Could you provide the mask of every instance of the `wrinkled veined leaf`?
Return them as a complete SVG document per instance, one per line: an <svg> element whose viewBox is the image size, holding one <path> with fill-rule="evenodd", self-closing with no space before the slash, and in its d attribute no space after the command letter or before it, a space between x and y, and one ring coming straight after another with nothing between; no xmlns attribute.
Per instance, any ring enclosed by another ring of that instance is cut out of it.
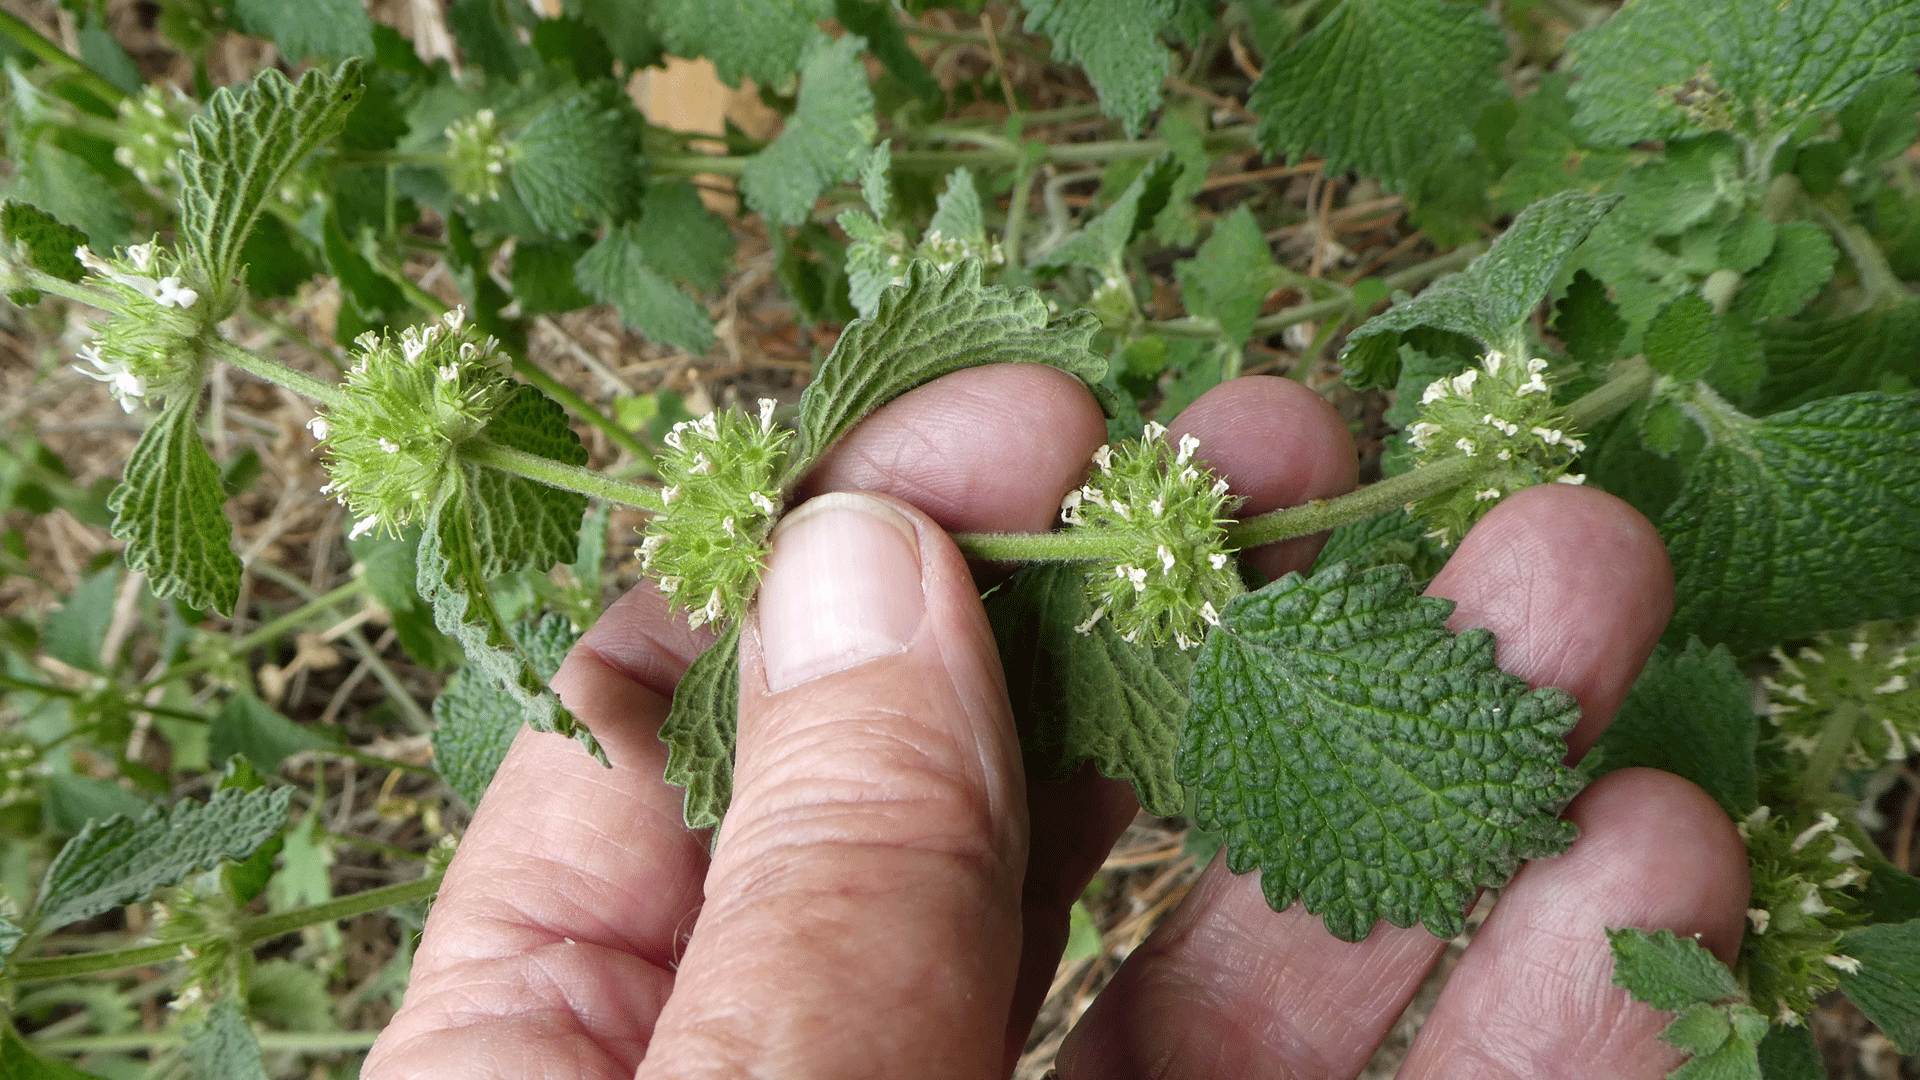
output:
<svg viewBox="0 0 1920 1080"><path fill-rule="evenodd" d="M1272 154L1296 159L1312 150L1324 155L1328 173L1353 170L1399 189L1426 169L1434 151L1468 135L1482 107L1501 93L1499 66L1509 51L1500 25L1478 5L1432 0L1343 0L1288 52L1268 57L1247 104L1260 119L1259 141Z"/></svg>
<svg viewBox="0 0 1920 1080"><path fill-rule="evenodd" d="M1809 222L1791 222L1777 227L1771 254L1747 275L1733 303L1733 311L1754 320L1764 320L1794 315L1815 298L1832 275L1838 256L1837 248L1824 229Z"/></svg>
<svg viewBox="0 0 1920 1080"><path fill-rule="evenodd" d="M986 239L983 208L971 172L961 167L950 174L945 187L937 199L935 214L929 223L925 239L930 242L937 237L952 241L956 240L985 245Z"/></svg>
<svg viewBox="0 0 1920 1080"><path fill-rule="evenodd" d="M1891 1039L1903 1055L1920 1054L1920 996L1914 989L1920 986L1920 918L1900 923L1883 923L1852 930L1840 940L1841 953L1858 961L1861 969L1856 973L1841 972L1840 985L1851 1001Z"/></svg>
<svg viewBox="0 0 1920 1080"><path fill-rule="evenodd" d="M518 570L545 571L574 559L587 497L510 474L469 464L464 466L468 488L475 500L475 543L485 577ZM534 386L520 384L483 431L485 436L500 445L570 465L585 466L589 453L569 425L564 409Z"/></svg>
<svg viewBox="0 0 1920 1080"><path fill-rule="evenodd" d="M1774 323L1761 331L1767 369L1752 410L1764 414L1798 406L1830 396L1877 389L1889 375L1920 384L1920 302L1906 301L1841 318L1804 323Z"/></svg>
<svg viewBox="0 0 1920 1080"><path fill-rule="evenodd" d="M684 817L689 828L706 828L720 825L730 803L738 718L740 622L733 622L707 650L694 660L676 687L670 712L658 736L669 746L669 757L664 775L667 782L685 788Z"/></svg>
<svg viewBox="0 0 1920 1080"><path fill-rule="evenodd" d="M145 897L156 890L228 860L241 861L284 827L292 788L232 789L218 790L206 804L186 799L169 810L154 807L137 819L119 816L89 822L57 855L44 877L33 920L41 930L55 929Z"/></svg>
<svg viewBox="0 0 1920 1080"><path fill-rule="evenodd" d="M705 309L648 263L649 247L644 237L643 223L630 221L609 230L575 265L574 276L581 289L601 302L611 303L620 311L622 322L654 340L666 343L696 356L704 354L714 341L714 327Z"/></svg>
<svg viewBox="0 0 1920 1080"><path fill-rule="evenodd" d="M748 77L768 89L779 89L804 62L802 58L816 34L816 22L833 14L832 0L653 0L654 25L661 31L674 55L690 57L704 56L713 61L720 78L731 86ZM848 62L865 86L864 73L859 72L857 59Z"/></svg>
<svg viewBox="0 0 1920 1080"><path fill-rule="evenodd" d="M185 1056L192 1064L198 1076L226 1080L268 1080L258 1041L238 1000L230 996L214 1004L204 1020L184 1025L182 1030L186 1037Z"/></svg>
<svg viewBox="0 0 1920 1080"><path fill-rule="evenodd" d="M1516 356L1525 351L1523 327L1568 258L1618 200L1614 197L1565 192L1540 202L1518 215L1508 230L1462 272L1444 277L1410 300L1404 300L1352 332L1340 358L1354 387L1391 385L1399 378L1399 332L1425 327L1452 332L1476 339L1489 348Z"/></svg>
<svg viewBox="0 0 1920 1080"><path fill-rule="evenodd" d="M51 215L31 205L8 200L0 204L0 236L9 246L23 249L28 263L36 269L68 282L78 282L87 273L75 254L77 248L88 243L87 234L62 223ZM13 292L8 298L22 306L30 306L38 301L42 294L35 290L26 289Z"/></svg>
<svg viewBox="0 0 1920 1080"><path fill-rule="evenodd" d="M797 105L774 142L746 162L740 186L748 204L775 224L797 226L805 223L820 195L833 184L856 177L876 133L873 95L858 57L865 41L851 34L834 41L816 33L800 64L801 83Z"/></svg>
<svg viewBox="0 0 1920 1080"><path fill-rule="evenodd" d="M1046 302L1033 290L983 286L981 263L967 259L945 273L922 261L909 266L907 283L883 292L875 316L849 324L802 398L799 424L804 446L789 471L789 482L798 478L865 415L908 390L955 371L991 363L1023 362L1044 363L1077 376L1093 388L1104 381L1108 361L1088 348L1099 324L1091 314L1080 310L1057 323L1049 323Z"/></svg>
<svg viewBox="0 0 1920 1080"><path fill-rule="evenodd" d="M286 58L295 61L311 57L334 59L373 56L372 23L361 0L234 0L234 17L248 32L271 38Z"/></svg>
<svg viewBox="0 0 1920 1080"><path fill-rule="evenodd" d="M1759 1046L1770 1030L1769 1021L1744 1000L1730 970L1693 938L1681 938L1665 928L1652 932L1631 928L1607 930L1615 961L1614 982L1639 1000L1660 1010L1679 1014L1661 1034L1662 1040L1693 1056L1669 1076L1671 1080L1761 1080Z"/></svg>
<svg viewBox="0 0 1920 1080"><path fill-rule="evenodd" d="M1281 271L1274 265L1267 241L1249 209L1244 204L1217 222L1212 233L1192 258L1174 266L1189 313L1216 320L1225 339L1236 347L1245 346L1267 294L1281 282Z"/></svg>
<svg viewBox="0 0 1920 1080"><path fill-rule="evenodd" d="M1654 767L1686 778L1705 790L1737 821L1759 805L1755 757L1760 722L1753 710L1751 686L1725 647L1706 648L1695 638L1680 653L1661 651L1651 658L1596 747L1604 772L1629 767Z"/></svg>
<svg viewBox="0 0 1920 1080"><path fill-rule="evenodd" d="M232 528L221 507L225 500L218 469L201 440L195 424L199 394L183 392L170 399L160 417L146 429L128 461L122 480L107 500L115 516L111 531L113 537L126 541L125 558L129 570L146 572L151 591L158 597L177 597L191 606L230 614L238 595L242 565L230 546Z"/></svg>
<svg viewBox="0 0 1920 1080"><path fill-rule="evenodd" d="M497 686L480 668L464 667L453 675L432 705L436 726L432 736L435 769L471 809L476 807L525 720L516 700L500 694ZM516 624L508 630L516 645L542 679L550 681L578 636L565 616L552 612L535 622Z"/></svg>
<svg viewBox="0 0 1920 1080"><path fill-rule="evenodd" d="M531 119L509 148L514 191L536 224L547 233L561 237L572 236L595 222L611 222L625 215L640 184L638 122L629 110L598 100L594 95L584 92L563 98Z"/></svg>
<svg viewBox="0 0 1920 1080"><path fill-rule="evenodd" d="M1026 31L1047 36L1052 41L1054 58L1080 64L1097 92L1103 112L1121 120L1130 136L1138 133L1148 114L1161 105L1161 84L1172 71L1172 55L1159 37L1175 6L1170 0L1027 0Z"/></svg>
<svg viewBox="0 0 1920 1080"><path fill-rule="evenodd" d="M1356 572L1343 563L1305 578L1295 572L1230 602L1196 660L1177 775L1195 796L1195 824L1225 834L1234 873L1259 869L1265 898L1277 911L1300 901L1342 940L1360 941L1382 918L1401 928L1420 922L1441 938L1459 933L1477 887L1504 884L1525 859L1556 854L1571 844L1575 830L1556 816L1581 784L1560 762L1579 711L1567 693L1553 689L1534 690L1495 667L1493 635L1481 630L1455 635L1444 626L1453 603L1417 594L1404 567L1391 566Z"/></svg>

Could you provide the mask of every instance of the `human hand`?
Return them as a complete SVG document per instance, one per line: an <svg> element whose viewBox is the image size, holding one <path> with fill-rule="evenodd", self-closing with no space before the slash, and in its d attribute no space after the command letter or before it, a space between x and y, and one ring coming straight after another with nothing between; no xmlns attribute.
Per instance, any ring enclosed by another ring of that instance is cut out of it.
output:
<svg viewBox="0 0 1920 1080"><path fill-rule="evenodd" d="M1096 408L1080 385L1050 369L1020 365L961 372L909 394L869 418L822 466L806 492L878 491L793 514L777 535L759 607L743 637L740 741L733 803L714 856L680 821L681 792L660 780L666 749L654 737L680 673L706 643L644 586L611 607L570 656L554 686L606 747L615 767L605 771L565 739L523 731L500 769L453 862L417 956L405 1004L368 1059L365 1077L609 1077L714 1075L986 1077L1010 1070L1065 943L1068 909L1135 811L1129 789L1086 770L1062 784L1026 783L976 586L944 532L1045 530L1105 433ZM1664 927L1695 934L1725 960L1737 950L1747 890L1744 847L1707 795L1668 774L1631 769L1602 778L1568 808L1583 836L1567 854L1524 867L1465 954L1402 1075L1659 1077L1678 1060L1656 1037L1664 1018L1613 987L1604 926ZM1173 914L1129 959L1063 1048L1061 1077L1351 1076L1363 1066L1445 947L1424 930L1381 927L1357 945L1331 938L1312 915L1267 910L1255 875L1235 877L1217 860ZM1484 626L1498 634L1500 665L1532 683L1567 688L1584 707L1570 750L1583 754L1610 719L1668 618L1672 581L1656 534L1631 508L1599 492L1550 485L1511 497L1464 541L1431 590L1458 600L1453 627ZM1176 422L1254 512L1337 494L1354 485L1353 451L1342 420L1313 393L1285 380L1245 379L1210 392ZM1268 575L1308 568L1319 542L1308 538L1251 554Z"/></svg>

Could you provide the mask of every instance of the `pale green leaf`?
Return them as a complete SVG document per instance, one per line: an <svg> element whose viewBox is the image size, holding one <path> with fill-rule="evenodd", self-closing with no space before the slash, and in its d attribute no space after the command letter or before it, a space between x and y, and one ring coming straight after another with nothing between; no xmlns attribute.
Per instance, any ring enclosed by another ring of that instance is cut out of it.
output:
<svg viewBox="0 0 1920 1080"><path fill-rule="evenodd" d="M1235 347L1243 347L1251 336L1253 326L1268 293L1282 281L1264 235L1244 203L1233 212L1218 221L1212 234L1191 259L1174 264L1186 307L1191 314L1215 320L1224 338Z"/></svg>
<svg viewBox="0 0 1920 1080"><path fill-rule="evenodd" d="M235 0L233 11L236 20L248 33L271 38L288 60L297 61L310 57L333 59L373 56L372 23L361 0Z"/></svg>
<svg viewBox="0 0 1920 1080"><path fill-rule="evenodd" d="M1920 963L1920 919L1897 923L1884 923L1855 929L1840 939L1841 954L1860 961L1858 974L1840 974L1840 986L1851 1001L1891 1039L1903 1055L1920 1055Z"/></svg>
<svg viewBox="0 0 1920 1080"><path fill-rule="evenodd" d="M1772 253L1746 277L1733 305L1734 312L1756 321L1790 316L1798 312L1817 295L1832 276L1838 255L1835 245L1824 229L1807 222L1792 222L1777 227Z"/></svg>
<svg viewBox="0 0 1920 1080"><path fill-rule="evenodd" d="M706 209L695 186L686 180L659 180L649 184L643 201L639 236L643 250L643 261L662 275L707 293L717 289L731 263L734 241L726 220Z"/></svg>
<svg viewBox="0 0 1920 1080"><path fill-rule="evenodd" d="M1169 817L1183 812L1184 794L1174 773L1181 718L1187 704L1185 689L1195 655L1168 645L1156 648L1125 643L1108 619L1097 620L1084 634L1077 630L1090 613L1084 572L1069 564L1045 564L1024 568L986 600L995 633L1030 779L1065 780L1089 760L1108 778L1132 782L1142 807L1150 813Z"/></svg>
<svg viewBox="0 0 1920 1080"><path fill-rule="evenodd" d="M557 564L573 561L587 497L499 471L468 464L462 465L473 504L474 539L484 577L523 569L543 574ZM570 465L585 466L589 454L569 425L564 409L534 386L519 384L482 433L494 443Z"/></svg>
<svg viewBox="0 0 1920 1080"><path fill-rule="evenodd" d="M1703 788L1737 821L1759 805L1755 753L1759 731L1748 681L1724 646L1707 649L1697 639L1689 641L1683 653L1660 651L1649 661L1596 748L1603 772L1630 767L1657 768L1680 776Z"/></svg>
<svg viewBox="0 0 1920 1080"><path fill-rule="evenodd" d="M689 57L704 56L713 61L721 79L733 86L745 77L769 89L780 90L797 68L804 66L803 55L817 35L816 22L833 14L832 0L652 0L655 24L674 55ZM865 77L856 58L847 63L864 87Z"/></svg>
<svg viewBox="0 0 1920 1080"><path fill-rule="evenodd" d="M228 860L242 861L284 827L292 788L231 789L217 791L207 803L183 800L169 811L154 807L137 819L119 816L89 822L56 856L44 877L33 920L41 930L55 929L145 897L154 891Z"/></svg>
<svg viewBox="0 0 1920 1080"><path fill-rule="evenodd" d="M1135 233L1142 201L1146 193L1149 177L1144 171L1131 182L1111 204L1078 230L1037 257L1033 265L1043 268L1083 267L1109 276L1125 274L1120 257Z"/></svg>
<svg viewBox="0 0 1920 1080"><path fill-rule="evenodd" d="M258 1041L239 1002L232 996L215 1003L204 1020L184 1025L182 1031L186 1038L184 1054L198 1076L223 1080L268 1080Z"/></svg>
<svg viewBox="0 0 1920 1080"><path fill-rule="evenodd" d="M242 690L232 695L208 727L208 752L210 763L217 768L235 754L243 756L263 774L272 774L286 758L298 752L329 746L329 742L289 719L248 691Z"/></svg>
<svg viewBox="0 0 1920 1080"><path fill-rule="evenodd" d="M109 567L85 579L62 602L62 606L49 616L41 635L41 646L48 656L80 670L102 672L100 652L113 617L120 576L117 565Z"/></svg>
<svg viewBox="0 0 1920 1080"><path fill-rule="evenodd" d="M1032 290L982 286L982 265L967 259L943 274L925 261L911 264L906 285L889 289L882 295L875 316L849 324L802 397L799 426L804 444L788 474L795 480L869 412L909 390L955 371L991 363L1044 363L1079 377L1091 387L1104 382L1109 362L1089 348L1099 324L1089 312L1077 312L1056 323L1049 323L1046 302Z"/></svg>
<svg viewBox="0 0 1920 1080"><path fill-rule="evenodd" d="M630 109L606 102L588 91L562 98L533 117L508 148L513 187L525 209L541 229L554 236L572 236L596 222L611 222L625 216L640 185L638 119Z"/></svg>
<svg viewBox="0 0 1920 1080"><path fill-rule="evenodd" d="M1194 672L1177 775L1195 796L1195 825L1226 834L1229 867L1237 874L1259 869L1265 898L1277 911L1300 901L1342 940L1360 941L1381 918L1404 928L1420 921L1441 938L1457 934L1478 887L1502 885L1526 859L1564 851L1576 830L1556 816L1581 784L1560 762L1578 711L1569 695L1557 689L1532 690L1494 665L1494 638L1483 630L1454 635L1444 626L1453 603L1417 594L1402 566L1355 572L1343 563L1306 578L1292 573L1230 603L1202 648Z"/></svg>
<svg viewBox="0 0 1920 1080"><path fill-rule="evenodd" d="M27 147L13 159L15 172L6 194L17 203L28 204L59 221L69 222L103 252L130 241L133 222L124 198L110 183L79 158L47 140Z"/></svg>
<svg viewBox="0 0 1920 1080"><path fill-rule="evenodd" d="M936 235L947 240L960 240L983 244L986 239L983 208L970 171L961 167L950 174L944 189L937 199L936 211L928 226L925 239L932 241Z"/></svg>
<svg viewBox="0 0 1920 1080"><path fill-rule="evenodd" d="M1739 988L1727 966L1692 938L1679 938L1669 929L1650 931L1633 928L1607 930L1614 959L1613 983L1628 990L1635 999L1664 1011L1677 1012L1699 1003L1714 1004L1739 996Z"/></svg>
<svg viewBox="0 0 1920 1080"><path fill-rule="evenodd" d="M1441 278L1415 298L1402 301L1352 332L1340 359L1355 387L1391 386L1398 379L1400 333L1422 327L1452 332L1478 340L1486 347L1517 356L1526 350L1525 324L1572 253L1616 203L1617 198L1568 191L1534 204L1517 216L1508 230L1462 272Z"/></svg>
<svg viewBox="0 0 1920 1080"><path fill-rule="evenodd" d="M1920 495L1920 401L1911 395L1858 394L1828 399L1754 421L1718 405L1708 414L1713 444L1694 462L1683 489L1660 521L1676 576L1677 609L1668 633L1672 642L1694 633L1741 656L1784 640L1883 618L1907 618L1920 612Z"/></svg>
<svg viewBox="0 0 1920 1080"><path fill-rule="evenodd" d="M670 712L658 735L669 746L669 757L664 775L667 782L685 788L684 817L689 828L705 828L719 825L730 803L738 719L740 622L733 622L705 652L695 659L676 686Z"/></svg>
<svg viewBox="0 0 1920 1080"><path fill-rule="evenodd" d="M1733 1033L1725 1013L1709 1004L1697 1003L1685 1008L1661 1033L1661 1039L1673 1046L1694 1055L1710 1054L1726 1045Z"/></svg>
<svg viewBox="0 0 1920 1080"><path fill-rule="evenodd" d="M862 162L859 171L859 177L862 194L876 221L884 221L887 216L891 198L890 178L891 162L891 139L874 146Z"/></svg>
<svg viewBox="0 0 1920 1080"><path fill-rule="evenodd" d="M1754 400L1754 412L1767 413L1804 404L1823 398L1878 388L1886 377L1901 377L1912 383L1920 383L1920 303L1906 301L1837 319L1803 323L1776 323L1761 329L1767 371Z"/></svg>
<svg viewBox="0 0 1920 1080"><path fill-rule="evenodd" d="M182 393L169 399L160 417L146 429L129 458L122 480L107 500L115 516L111 534L126 542L125 561L130 570L146 572L151 591L158 597L177 597L192 607L230 614L238 595L241 564L230 548L231 525L221 509L225 499L218 472L195 427L198 393Z"/></svg>
<svg viewBox="0 0 1920 1080"><path fill-rule="evenodd" d="M478 667L463 667L450 678L432 706L437 726L432 736L435 769L471 809L475 808L525 720L521 709L511 697L502 697L496 684ZM550 681L578 636L565 615L550 613L537 621L517 623L509 631L516 645L542 679Z"/></svg>
<svg viewBox="0 0 1920 1080"><path fill-rule="evenodd" d="M1599 140L1618 145L1731 129L1768 152L1808 115L1842 106L1869 83L1920 65L1920 9L1907 0L1802 0L1757 4L1744 0L1636 0L1599 27L1577 35L1568 43L1579 78L1570 94L1579 107L1578 121Z"/></svg>
<svg viewBox="0 0 1920 1080"><path fill-rule="evenodd" d="M651 338L697 356L704 354L714 341L713 323L704 308L648 263L649 250L641 222L630 221L609 230L574 266L575 280L584 291L600 302L613 304L620 311L622 322Z"/></svg>
<svg viewBox="0 0 1920 1080"><path fill-rule="evenodd" d="M25 935L25 930L3 915L0 915L0 967L3 967L15 948Z"/></svg>
<svg viewBox="0 0 1920 1080"><path fill-rule="evenodd" d="M1720 350L1714 326L1716 317L1710 305L1695 290L1681 294L1665 307L1650 323L1644 335L1643 351L1649 364L1659 373L1675 380L1688 381L1702 377L1712 365Z"/></svg>
<svg viewBox="0 0 1920 1080"><path fill-rule="evenodd" d="M883 293L889 286L904 282L905 268L911 254L904 237L880 224L872 215L855 209L840 214L837 221L849 237L846 260L850 303L862 317L872 317Z"/></svg>
<svg viewBox="0 0 1920 1080"><path fill-rule="evenodd" d="M772 223L794 226L804 224L821 194L832 184L857 177L876 132L874 101L859 55L865 42L852 34L835 41L816 33L801 62L801 82L797 104L775 141L746 162L740 186L749 206L763 214Z"/></svg>
<svg viewBox="0 0 1920 1080"><path fill-rule="evenodd" d="M1081 65L1098 95L1103 112L1121 120L1129 135L1138 134L1148 114L1161 104L1161 84L1172 71L1172 55L1160 39L1160 32L1174 11L1170 0L1027 0L1026 32L1046 35L1052 42L1054 58Z"/></svg>
<svg viewBox="0 0 1920 1080"><path fill-rule="evenodd" d="M285 1030L320 1033L340 1030L333 1013L334 999L329 990L327 972L283 958L275 958L256 965L250 976L247 997L247 1012L265 1024Z"/></svg>
<svg viewBox="0 0 1920 1080"><path fill-rule="evenodd" d="M1498 67L1508 54L1506 38L1498 23L1479 5L1432 0L1344 0L1287 53L1268 57L1247 104L1260 119L1259 142L1270 154L1296 159L1312 150L1323 155L1328 173L1355 171L1399 189L1426 170L1435 151L1469 136L1482 107L1503 94Z"/></svg>
<svg viewBox="0 0 1920 1080"><path fill-rule="evenodd" d="M245 241L267 200L278 195L283 178L313 150L342 128L362 95L360 62L348 59L330 72L315 67L294 84L270 67L244 88L220 88L189 124L191 142L179 155L182 182L179 233L206 283L224 298L231 298ZM216 311L226 309L231 299L215 302Z"/></svg>

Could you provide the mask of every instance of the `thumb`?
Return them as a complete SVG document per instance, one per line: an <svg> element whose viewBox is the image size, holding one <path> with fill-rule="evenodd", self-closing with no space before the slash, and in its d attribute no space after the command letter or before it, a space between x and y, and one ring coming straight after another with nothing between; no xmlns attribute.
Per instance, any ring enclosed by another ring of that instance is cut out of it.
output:
<svg viewBox="0 0 1920 1080"><path fill-rule="evenodd" d="M1019 902L1028 833L1019 753L994 642L966 564L948 537L915 509L878 495L839 493L817 496L788 516L775 532L757 607L742 633L739 726L733 800L708 874L705 903L639 1076L997 1076L1020 948Z"/></svg>

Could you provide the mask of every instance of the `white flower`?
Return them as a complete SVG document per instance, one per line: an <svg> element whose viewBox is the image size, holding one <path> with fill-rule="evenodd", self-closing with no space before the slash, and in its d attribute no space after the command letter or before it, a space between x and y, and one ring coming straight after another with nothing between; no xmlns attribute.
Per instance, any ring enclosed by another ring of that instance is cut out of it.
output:
<svg viewBox="0 0 1920 1080"><path fill-rule="evenodd" d="M148 387L145 378L134 372L124 362L108 361L90 344L82 344L77 351L79 356L93 366L93 370L77 365L72 366L73 370L97 381L108 383L112 395L125 412L132 412L135 403L145 399Z"/></svg>
<svg viewBox="0 0 1920 1080"><path fill-rule="evenodd" d="M1905 676L1896 674L1874 688L1872 692L1876 694L1889 695L1904 692L1909 688L1909 683Z"/></svg>
<svg viewBox="0 0 1920 1080"><path fill-rule="evenodd" d="M315 416L308 422L306 426L316 440L323 441L327 439L330 432L330 428L325 416Z"/></svg>
<svg viewBox="0 0 1920 1080"><path fill-rule="evenodd" d="M161 279L158 283L154 299L160 306L171 307L190 308L197 302L199 295L195 290L182 286L179 278L172 276Z"/></svg>
<svg viewBox="0 0 1920 1080"><path fill-rule="evenodd" d="M373 531L379 520L377 515L369 515L356 522L349 534L349 539L357 539Z"/></svg>
<svg viewBox="0 0 1920 1080"><path fill-rule="evenodd" d="M1752 908L1747 910L1747 916L1753 927L1753 932L1757 935L1764 935L1769 927L1771 919L1771 912L1763 908Z"/></svg>
<svg viewBox="0 0 1920 1080"><path fill-rule="evenodd" d="M1476 501L1489 501L1499 499L1502 492L1497 488L1488 488L1476 492L1474 497Z"/></svg>
<svg viewBox="0 0 1920 1080"><path fill-rule="evenodd" d="M1861 963L1855 958L1841 954L1828 954L1822 957L1823 962L1834 969L1849 975L1857 975L1861 969Z"/></svg>

